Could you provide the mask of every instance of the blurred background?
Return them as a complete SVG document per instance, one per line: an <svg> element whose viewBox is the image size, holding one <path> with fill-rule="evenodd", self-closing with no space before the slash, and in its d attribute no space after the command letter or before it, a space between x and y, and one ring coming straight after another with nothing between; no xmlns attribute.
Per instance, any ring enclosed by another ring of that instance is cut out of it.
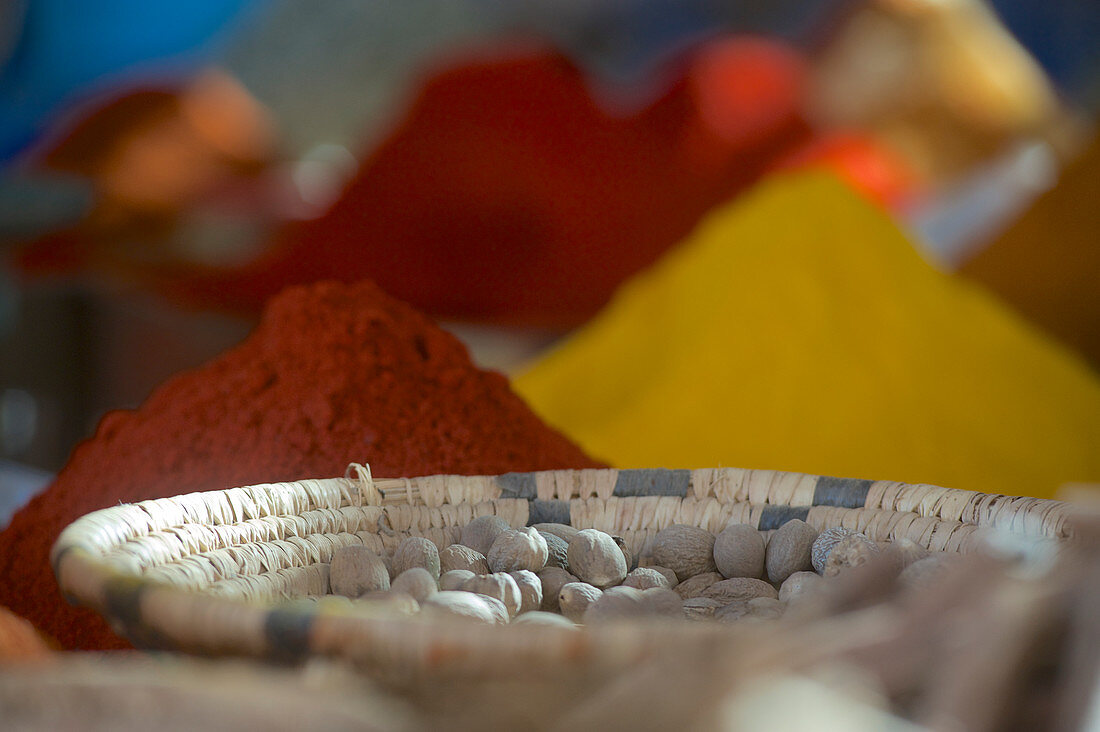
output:
<svg viewBox="0 0 1100 732"><path fill-rule="evenodd" d="M170 4L115 0L6 0L0 9L0 498L0 517L48 481L107 410L137 406L159 382L236 344L251 330L266 299L289 285L324 279L370 279L434 317L467 343L479 364L515 373L603 310L619 287L660 261L708 215L765 179L811 170L828 172L892 219L935 270L982 286L1093 376L1100 362L1100 153L1095 132L1100 86L1100 4L1027 0L784 0L763 4L706 0L407 0L397 3L363 0L203 0Z"/></svg>

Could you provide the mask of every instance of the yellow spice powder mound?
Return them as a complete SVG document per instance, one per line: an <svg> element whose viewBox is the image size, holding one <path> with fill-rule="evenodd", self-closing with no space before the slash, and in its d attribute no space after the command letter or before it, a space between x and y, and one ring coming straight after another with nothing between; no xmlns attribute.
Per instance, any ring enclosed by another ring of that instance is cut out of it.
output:
<svg viewBox="0 0 1100 732"><path fill-rule="evenodd" d="M930 267L887 215L832 178L819 173L775 178L707 217L689 238L649 270L630 281L598 317L515 379L515 387L541 416L579 442L584 449L620 467L675 467L734 466L929 483L987 492L1048 497L1065 481L1100 481L1100 381L1084 362L1024 322L985 290Z"/></svg>

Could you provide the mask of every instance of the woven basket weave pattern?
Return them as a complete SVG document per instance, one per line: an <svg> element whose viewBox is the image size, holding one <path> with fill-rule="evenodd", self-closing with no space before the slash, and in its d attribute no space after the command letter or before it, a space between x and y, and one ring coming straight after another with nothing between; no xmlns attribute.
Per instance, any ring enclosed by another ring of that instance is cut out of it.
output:
<svg viewBox="0 0 1100 732"><path fill-rule="evenodd" d="M272 602L325 592L328 563L337 547L361 543L378 552L391 552L405 536L425 536L442 548L459 540L460 528L479 515L498 514L514 527L552 520L623 536L630 551L639 553L659 530L673 524L692 524L716 533L731 520L769 531L796 517L818 529L841 525L863 532L878 542L907 538L930 549L963 552L975 550L990 527L1053 540L1065 539L1070 506L1056 501L990 495L924 485L841 479L772 471L731 469L555 471L494 476L433 476L409 479L372 479L368 469L352 464L347 477L268 484L199 493L108 508L83 517L61 533L51 557L63 589L76 601L98 609L140 643L207 651L270 653L273 643L294 656L327 646L343 654L386 658L385 623L352 618L322 618L281 609ZM531 652L561 654L561 635L533 632ZM420 661L432 655L431 643L446 637L445 631L418 650Z"/></svg>

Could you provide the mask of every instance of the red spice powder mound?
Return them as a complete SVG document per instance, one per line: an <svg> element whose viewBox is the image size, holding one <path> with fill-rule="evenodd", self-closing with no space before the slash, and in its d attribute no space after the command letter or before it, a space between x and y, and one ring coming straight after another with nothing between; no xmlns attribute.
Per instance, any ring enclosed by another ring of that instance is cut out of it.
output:
<svg viewBox="0 0 1100 732"><path fill-rule="evenodd" d="M503 375L476 369L462 344L412 308L385 295L375 284L365 282L353 285L326 283L289 289L271 301L254 333L245 342L198 369L178 375L158 388L137 411L116 411L103 418L94 437L78 446L52 486L18 513L0 538L0 603L25 617L69 649L111 649L128 647L95 613L69 607L60 594L46 556L63 527L88 512L115 504L255 483L341 475L350 461L370 463L374 475L394 477L433 474L493 474L516 471L600 466L569 441L540 421L511 389Z"/></svg>

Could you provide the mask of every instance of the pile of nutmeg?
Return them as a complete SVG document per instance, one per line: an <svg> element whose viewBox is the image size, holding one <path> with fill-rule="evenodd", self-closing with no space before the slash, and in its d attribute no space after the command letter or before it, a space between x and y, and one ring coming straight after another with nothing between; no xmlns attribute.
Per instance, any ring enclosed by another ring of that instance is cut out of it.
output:
<svg viewBox="0 0 1100 732"><path fill-rule="evenodd" d="M915 584L933 575L955 555L928 551L908 540L881 544L854 530L838 527L819 532L802 520L791 519L774 531L761 531L746 524L730 524L718 535L691 525L672 525L660 531L635 557L620 538L601 531L548 523L513 530L500 516L480 516L461 529L460 541L441 550L427 538L411 536L399 542L391 558L358 544L336 549L329 567L330 592L354 602L357 609L382 615L410 615L417 613L436 618L456 617L491 623L537 623L569 626L626 618L712 619L722 622L771 619L820 590L825 578L838 575L875 557L889 556L896 563L901 584Z"/></svg>

